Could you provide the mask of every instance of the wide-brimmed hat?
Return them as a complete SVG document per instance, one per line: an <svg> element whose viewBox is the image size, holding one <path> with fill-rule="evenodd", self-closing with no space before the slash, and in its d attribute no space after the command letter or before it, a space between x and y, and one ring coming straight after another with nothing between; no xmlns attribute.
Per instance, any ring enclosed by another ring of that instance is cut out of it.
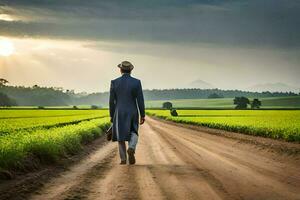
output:
<svg viewBox="0 0 300 200"><path fill-rule="evenodd" d="M118 67L124 70L130 71L135 67L128 61L123 61L122 63L118 65Z"/></svg>

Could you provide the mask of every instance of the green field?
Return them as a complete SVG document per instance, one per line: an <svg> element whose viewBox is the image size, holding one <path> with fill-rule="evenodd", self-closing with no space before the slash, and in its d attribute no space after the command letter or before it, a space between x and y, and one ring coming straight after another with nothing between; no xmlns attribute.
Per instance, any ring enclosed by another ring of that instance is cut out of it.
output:
<svg viewBox="0 0 300 200"><path fill-rule="evenodd" d="M77 152L81 148L81 144L92 140L102 134L103 130L110 124L107 110L0 110L0 169L19 169L24 167L24 163L28 163L28 159L37 159L41 162L55 162L59 157Z"/></svg>
<svg viewBox="0 0 300 200"><path fill-rule="evenodd" d="M177 110L179 117L171 117L169 110L147 110L147 114L157 116L169 120L176 122L183 123L192 124L214 128L243 133L279 139L283 139L289 141L300 141L300 111L296 110L292 111L258 110Z"/></svg>
<svg viewBox="0 0 300 200"><path fill-rule="evenodd" d="M108 111L104 110L0 110L0 135L6 133L10 133L17 130L39 128L48 128L81 122L81 121L88 120L101 117L108 116Z"/></svg>
<svg viewBox="0 0 300 200"><path fill-rule="evenodd" d="M168 101L172 102L173 106L176 108L221 108L234 108L233 102L233 98L222 98L218 99L185 99L169 100L147 101L146 102L146 107L149 108L157 108L162 107L163 102ZM294 97L275 97L263 98L259 98L262 102L262 108L300 108L300 99L299 95ZM252 100L252 97L248 99Z"/></svg>

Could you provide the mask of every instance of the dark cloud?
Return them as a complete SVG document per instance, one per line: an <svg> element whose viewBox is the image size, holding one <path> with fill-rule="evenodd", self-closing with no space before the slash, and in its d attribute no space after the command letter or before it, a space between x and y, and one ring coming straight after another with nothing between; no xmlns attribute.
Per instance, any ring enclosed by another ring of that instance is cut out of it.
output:
<svg viewBox="0 0 300 200"><path fill-rule="evenodd" d="M218 45L257 47L299 48L300 44L300 0L258 0L246 1L204 0L200 1L192 0L135 0L131 1L115 0L104 1L94 0L85 1L79 0L0 0L0 13L19 16L25 20L10 22L0 21L0 34L5 35L40 37L54 37L75 39L108 40L116 40L179 43L210 43Z"/></svg>

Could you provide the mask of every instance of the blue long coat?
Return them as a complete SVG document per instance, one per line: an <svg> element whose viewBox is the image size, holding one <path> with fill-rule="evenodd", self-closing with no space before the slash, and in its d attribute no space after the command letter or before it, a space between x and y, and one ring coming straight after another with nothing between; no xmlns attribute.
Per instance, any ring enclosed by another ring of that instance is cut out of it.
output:
<svg viewBox="0 0 300 200"><path fill-rule="evenodd" d="M111 81L110 96L109 101L110 115L112 119L113 124L112 135L112 141L130 141L130 133L134 132L138 135L139 121L139 113L141 117L145 117L145 110L143 93L141 84L140 80L134 78L129 74L125 73L120 77L116 79Z"/></svg>

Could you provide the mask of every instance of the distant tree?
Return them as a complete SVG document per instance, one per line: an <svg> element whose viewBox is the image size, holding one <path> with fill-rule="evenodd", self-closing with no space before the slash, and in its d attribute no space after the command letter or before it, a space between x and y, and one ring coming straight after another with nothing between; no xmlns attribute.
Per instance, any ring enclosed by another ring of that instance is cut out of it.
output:
<svg viewBox="0 0 300 200"><path fill-rule="evenodd" d="M170 112L171 116L177 117L178 115L177 111L175 110L177 109L171 109Z"/></svg>
<svg viewBox="0 0 300 200"><path fill-rule="evenodd" d="M209 99L221 98L224 98L224 96L220 94L214 93L210 94L208 96Z"/></svg>
<svg viewBox="0 0 300 200"><path fill-rule="evenodd" d="M9 83L6 79L0 78L0 87L2 87L6 85L8 83Z"/></svg>
<svg viewBox="0 0 300 200"><path fill-rule="evenodd" d="M78 109L78 107L74 105L73 108L74 109Z"/></svg>
<svg viewBox="0 0 300 200"><path fill-rule="evenodd" d="M63 91L63 87L53 87L54 90L59 91Z"/></svg>
<svg viewBox="0 0 300 200"><path fill-rule="evenodd" d="M33 85L32 88L35 89L39 88L39 86L37 85Z"/></svg>
<svg viewBox="0 0 300 200"><path fill-rule="evenodd" d="M253 99L253 101L251 103L251 108L254 109L259 109L262 104L260 100L258 99Z"/></svg>
<svg viewBox="0 0 300 200"><path fill-rule="evenodd" d="M162 107L166 109L170 110L173 106L171 102L164 102Z"/></svg>
<svg viewBox="0 0 300 200"><path fill-rule="evenodd" d="M91 109L97 109L100 108L96 105L91 105Z"/></svg>
<svg viewBox="0 0 300 200"><path fill-rule="evenodd" d="M235 97L234 102L234 104L237 106L234 108L239 109L247 109L247 105L251 103L250 102L248 98L244 97Z"/></svg>
<svg viewBox="0 0 300 200"><path fill-rule="evenodd" d="M45 107L43 106L38 106L38 109L45 109Z"/></svg>
<svg viewBox="0 0 300 200"><path fill-rule="evenodd" d="M15 100L9 97L5 94L4 93L0 93L0 106L17 106L17 104Z"/></svg>
<svg viewBox="0 0 300 200"><path fill-rule="evenodd" d="M66 93L71 95L75 95L75 91L74 90L70 90L68 89L67 88Z"/></svg>

